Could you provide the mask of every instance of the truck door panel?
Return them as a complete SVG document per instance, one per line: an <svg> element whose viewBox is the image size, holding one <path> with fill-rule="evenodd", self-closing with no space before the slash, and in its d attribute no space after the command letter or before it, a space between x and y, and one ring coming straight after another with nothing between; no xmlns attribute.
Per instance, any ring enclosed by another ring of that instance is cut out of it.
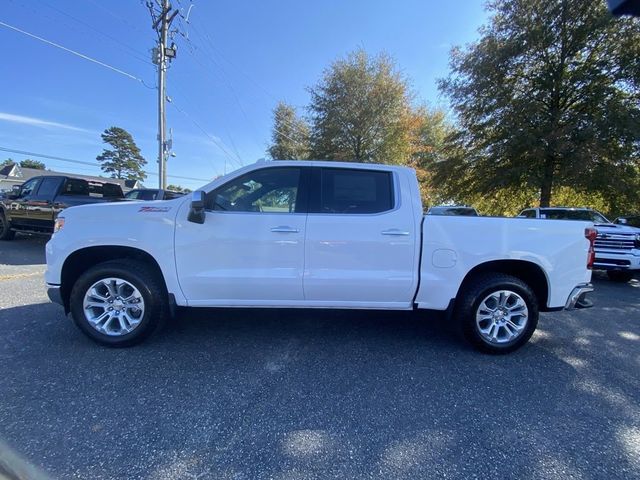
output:
<svg viewBox="0 0 640 480"><path fill-rule="evenodd" d="M362 302L371 305L402 302L410 306L416 287L415 256L419 225L415 225L410 198L404 198L398 180L391 171L334 168L316 168L314 171L305 245L305 260L304 289L306 301L339 303ZM403 190L408 195L409 188Z"/></svg>
<svg viewBox="0 0 640 480"><path fill-rule="evenodd" d="M304 260L304 242L306 218L306 183L307 169L295 167L270 167L250 172L231 180L207 195L207 210L204 224L182 222L177 226L175 241L176 268L184 294L191 305L258 305L281 304L303 300L302 279Z"/></svg>
<svg viewBox="0 0 640 480"><path fill-rule="evenodd" d="M21 186L19 196L16 198L11 200L9 204L9 214L12 224L18 227L29 227L31 223L29 207L29 203L32 199L40 183L40 178L34 178L27 181Z"/></svg>

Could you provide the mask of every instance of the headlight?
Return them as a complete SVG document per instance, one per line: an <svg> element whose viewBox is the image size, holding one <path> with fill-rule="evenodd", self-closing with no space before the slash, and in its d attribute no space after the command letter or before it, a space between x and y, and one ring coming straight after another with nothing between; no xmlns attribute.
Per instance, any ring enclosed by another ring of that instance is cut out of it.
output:
<svg viewBox="0 0 640 480"><path fill-rule="evenodd" d="M54 230L53 232L54 234L58 232L63 229L65 222L65 218L63 217L57 217L54 223Z"/></svg>
<svg viewBox="0 0 640 480"><path fill-rule="evenodd" d="M635 248L636 248L640 249L640 234L636 234L635 236L635 240L634 245L635 243Z"/></svg>

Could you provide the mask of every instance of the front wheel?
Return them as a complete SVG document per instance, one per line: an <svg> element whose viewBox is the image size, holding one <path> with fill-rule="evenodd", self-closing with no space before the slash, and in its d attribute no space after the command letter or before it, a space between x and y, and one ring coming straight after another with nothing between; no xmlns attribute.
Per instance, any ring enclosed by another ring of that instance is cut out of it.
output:
<svg viewBox="0 0 640 480"><path fill-rule="evenodd" d="M82 274L73 286L70 297L70 307L73 320L80 330L96 342L113 347L125 347L139 343L154 331L167 315L167 295L162 280L147 264L134 260L116 260L104 262L91 268Z"/></svg>
<svg viewBox="0 0 640 480"><path fill-rule="evenodd" d="M10 225L5 216L1 211L0 214L0 240L12 240L15 236L15 231L10 228Z"/></svg>
<svg viewBox="0 0 640 480"><path fill-rule="evenodd" d="M461 328L464 338L476 348L486 353L499 354L509 353L523 346L531 337L537 326L539 313L537 299L531 288L523 281L510 275L495 273L489 273L476 276L467 282L455 307L455 317Z"/></svg>
<svg viewBox="0 0 640 480"><path fill-rule="evenodd" d="M633 277L633 272L626 270L607 270L607 274L610 280L615 282L626 283L630 281Z"/></svg>

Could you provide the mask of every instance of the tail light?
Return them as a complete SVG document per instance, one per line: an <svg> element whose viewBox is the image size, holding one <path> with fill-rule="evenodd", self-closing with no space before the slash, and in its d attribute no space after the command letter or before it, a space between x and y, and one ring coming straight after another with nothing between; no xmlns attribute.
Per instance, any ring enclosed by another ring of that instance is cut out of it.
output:
<svg viewBox="0 0 640 480"><path fill-rule="evenodd" d="M589 241L589 246L587 264L587 269L592 269L595 261L595 249L594 247L597 236L597 229L589 227L585 229L585 236Z"/></svg>

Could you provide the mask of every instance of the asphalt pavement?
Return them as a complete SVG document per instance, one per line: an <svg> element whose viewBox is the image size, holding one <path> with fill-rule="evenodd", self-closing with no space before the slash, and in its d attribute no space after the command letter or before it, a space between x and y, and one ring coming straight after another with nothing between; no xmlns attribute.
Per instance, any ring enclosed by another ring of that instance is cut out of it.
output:
<svg viewBox="0 0 640 480"><path fill-rule="evenodd" d="M526 347L508 356L487 356L470 349L439 323L411 313L279 310L201 310L183 314L142 345L128 349L105 349L87 340L44 294L44 239L20 236L14 242L0 242L0 439L55 478L126 479L415 479L442 478L623 479L640 478L640 281L616 285L597 273L594 309L542 315L537 333Z"/></svg>

